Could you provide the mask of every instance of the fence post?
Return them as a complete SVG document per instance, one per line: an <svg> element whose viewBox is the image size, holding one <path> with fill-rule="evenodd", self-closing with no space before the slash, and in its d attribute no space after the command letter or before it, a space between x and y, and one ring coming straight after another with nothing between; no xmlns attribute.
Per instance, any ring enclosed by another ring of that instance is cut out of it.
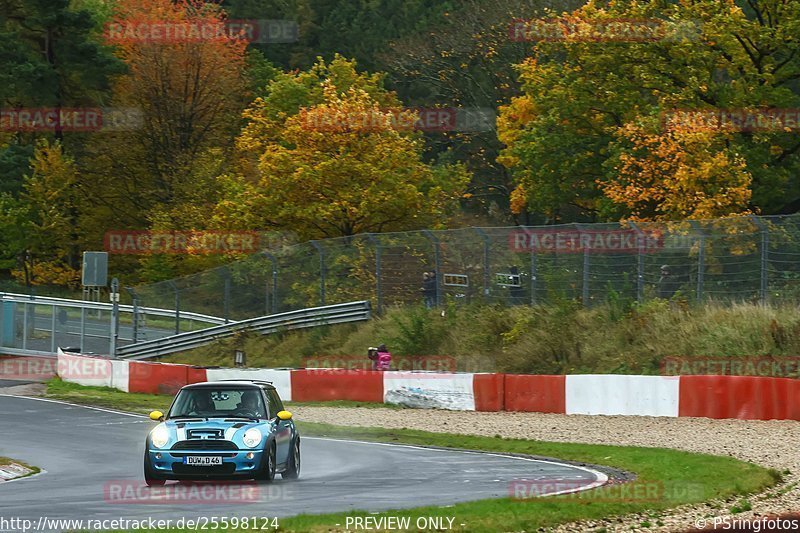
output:
<svg viewBox="0 0 800 533"><path fill-rule="evenodd" d="M589 280L590 258L590 247L587 246L584 250L583 255L582 287L582 302L584 307L588 307L590 301ZM582 224L574 224L574 226L578 231L580 241L582 239L583 229Z"/></svg>
<svg viewBox="0 0 800 533"><path fill-rule="evenodd" d="M325 293L326 270L324 252L323 246L316 240L309 241L319 253L320 269L320 305L325 306L326 295Z"/></svg>
<svg viewBox="0 0 800 533"><path fill-rule="evenodd" d="M278 272L278 264L277 259L271 252L264 251L263 255L271 261L272 269L272 290L271 288L272 298L271 313L273 314L277 313L277 294ZM267 308L267 314L269 314L269 300L264 304Z"/></svg>
<svg viewBox="0 0 800 533"><path fill-rule="evenodd" d="M484 300L488 300L490 293L490 249L491 241L489 235L481 228L471 228L479 234L483 241L483 292Z"/></svg>
<svg viewBox="0 0 800 533"><path fill-rule="evenodd" d="M704 285L705 255L706 234L704 229L695 221L690 221L690 224L693 229L699 233L700 237L700 242L698 254L698 271L697 278L696 299L698 303L702 301L703 297Z"/></svg>
<svg viewBox="0 0 800 533"><path fill-rule="evenodd" d="M770 244L769 233L769 227L755 215L751 215L750 217L760 230L761 238L761 251L760 274L760 301L762 305L766 305L768 300L768 287L769 265L768 261L769 257L769 248Z"/></svg>
<svg viewBox="0 0 800 533"><path fill-rule="evenodd" d="M223 271L224 273L224 319L226 324L229 323L230 300L230 296L231 280L230 271L225 267Z"/></svg>
<svg viewBox="0 0 800 533"><path fill-rule="evenodd" d="M537 261L536 248L533 246L531 246L530 261L530 268L531 290L531 305L533 306L537 305L536 291L537 289Z"/></svg>
<svg viewBox="0 0 800 533"><path fill-rule="evenodd" d="M369 240L373 245L375 250L375 265L376 287L376 314L382 315L383 301L381 277L382 269L382 251L380 243L373 233L368 233L367 236Z"/></svg>
<svg viewBox="0 0 800 533"><path fill-rule="evenodd" d="M175 319L175 334L180 334L180 304L181 306L180 297L180 292L177 285L174 281L169 281L168 284L172 289L174 293Z"/></svg>
<svg viewBox="0 0 800 533"><path fill-rule="evenodd" d="M629 225L636 231L637 235L637 300L640 304L644 298L644 269L645 235L635 222L629 221Z"/></svg>
<svg viewBox="0 0 800 533"><path fill-rule="evenodd" d="M435 279L436 283L436 306L441 306L442 297L441 292L442 285L441 284L442 277L440 253L440 243L438 239L431 230L422 230L423 234L430 239L434 246L434 257L436 277Z"/></svg>
<svg viewBox="0 0 800 533"><path fill-rule="evenodd" d="M130 295L132 299L132 341L135 345L138 341L139 315L139 299L137 293L133 287L125 287L125 289Z"/></svg>

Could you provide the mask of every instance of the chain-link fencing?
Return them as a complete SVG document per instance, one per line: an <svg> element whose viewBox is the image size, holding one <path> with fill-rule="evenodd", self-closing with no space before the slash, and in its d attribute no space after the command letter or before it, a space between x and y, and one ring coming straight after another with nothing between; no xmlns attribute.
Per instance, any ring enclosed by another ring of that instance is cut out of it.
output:
<svg viewBox="0 0 800 533"><path fill-rule="evenodd" d="M536 227L469 228L450 230L368 234L275 247L228 265L181 278L135 288L140 305L196 312L237 320L303 308L370 299L377 314L392 306L416 304L439 307L450 300L456 304L478 302L507 305L539 305L558 299L575 299L589 306L619 297L642 301L654 298L683 299L690 302L717 301L797 302L800 295L800 216L750 217L679 223L578 224Z"/></svg>

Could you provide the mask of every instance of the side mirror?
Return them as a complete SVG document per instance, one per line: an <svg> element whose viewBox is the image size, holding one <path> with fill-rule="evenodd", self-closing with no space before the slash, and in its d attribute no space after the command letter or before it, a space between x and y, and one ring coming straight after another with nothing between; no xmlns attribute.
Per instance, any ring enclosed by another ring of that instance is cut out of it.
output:
<svg viewBox="0 0 800 533"><path fill-rule="evenodd" d="M277 417L281 420L283 421L287 421L292 419L292 414L289 412L284 410L277 413Z"/></svg>
<svg viewBox="0 0 800 533"><path fill-rule="evenodd" d="M164 415L162 412L155 410L157 411L152 411L149 416L151 420L160 422L164 420Z"/></svg>

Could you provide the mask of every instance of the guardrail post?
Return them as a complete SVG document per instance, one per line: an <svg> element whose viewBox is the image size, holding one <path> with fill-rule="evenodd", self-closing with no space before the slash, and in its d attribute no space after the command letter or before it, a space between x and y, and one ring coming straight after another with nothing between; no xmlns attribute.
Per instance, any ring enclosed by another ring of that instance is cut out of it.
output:
<svg viewBox="0 0 800 533"><path fill-rule="evenodd" d="M376 287L376 311L378 315L382 315L383 301L381 277L382 269L382 251L380 243L373 233L367 234L369 241L373 244L375 251L375 265Z"/></svg>
<svg viewBox="0 0 800 533"><path fill-rule="evenodd" d="M318 251L319 255L320 281L320 305L325 306L326 295L325 295L326 268L325 261L324 250L321 244L315 240L310 241L310 242L314 248Z"/></svg>
<svg viewBox="0 0 800 533"><path fill-rule="evenodd" d="M119 316L119 281L117 278L113 278L111 284L111 293L112 309L110 327L110 356L115 358L118 340Z"/></svg>
<svg viewBox="0 0 800 533"><path fill-rule="evenodd" d="M54 303L51 307L51 350L50 348L51 353L56 353L56 314L57 307Z"/></svg>
<svg viewBox="0 0 800 533"><path fill-rule="evenodd" d="M423 234L430 239L434 246L434 258L436 278L435 277L436 285L436 305L441 307L442 297L442 279L440 251L440 241L431 230L422 230Z"/></svg>
<svg viewBox="0 0 800 533"><path fill-rule="evenodd" d="M760 230L761 236L760 285L760 303L765 306L768 301L768 288L769 266L769 250L770 242L769 227L761 221L758 217L751 215L750 217Z"/></svg>
<svg viewBox="0 0 800 533"><path fill-rule="evenodd" d="M28 305L29 305L26 301L23 305L23 329L22 348L23 350L27 349L28 324Z"/></svg>
<svg viewBox="0 0 800 533"><path fill-rule="evenodd" d="M85 344L86 322L86 308L81 306L81 316L80 331L80 335L79 344L81 353L85 352Z"/></svg>
<svg viewBox="0 0 800 533"><path fill-rule="evenodd" d="M637 235L637 300L640 304L644 298L644 273L645 267L644 263L645 243L645 236L643 231L633 222L629 220L629 225L636 231Z"/></svg>
<svg viewBox="0 0 800 533"><path fill-rule="evenodd" d="M471 228L477 232L483 241L483 295L485 300L488 300L490 293L490 251L491 241L489 235L481 228Z"/></svg>

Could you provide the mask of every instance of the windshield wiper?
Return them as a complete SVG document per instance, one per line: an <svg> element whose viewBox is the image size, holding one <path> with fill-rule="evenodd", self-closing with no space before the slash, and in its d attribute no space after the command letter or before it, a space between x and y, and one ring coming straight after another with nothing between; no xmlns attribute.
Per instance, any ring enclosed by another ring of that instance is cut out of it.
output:
<svg viewBox="0 0 800 533"><path fill-rule="evenodd" d="M179 416L180 417L176 417L170 418L170 420L175 421L185 422L188 421L208 421L208 418L201 417L197 417Z"/></svg>
<svg viewBox="0 0 800 533"><path fill-rule="evenodd" d="M262 420L259 418L249 417L237 416L233 416L231 417L225 417L226 422L227 421L244 420L251 421L258 421Z"/></svg>

